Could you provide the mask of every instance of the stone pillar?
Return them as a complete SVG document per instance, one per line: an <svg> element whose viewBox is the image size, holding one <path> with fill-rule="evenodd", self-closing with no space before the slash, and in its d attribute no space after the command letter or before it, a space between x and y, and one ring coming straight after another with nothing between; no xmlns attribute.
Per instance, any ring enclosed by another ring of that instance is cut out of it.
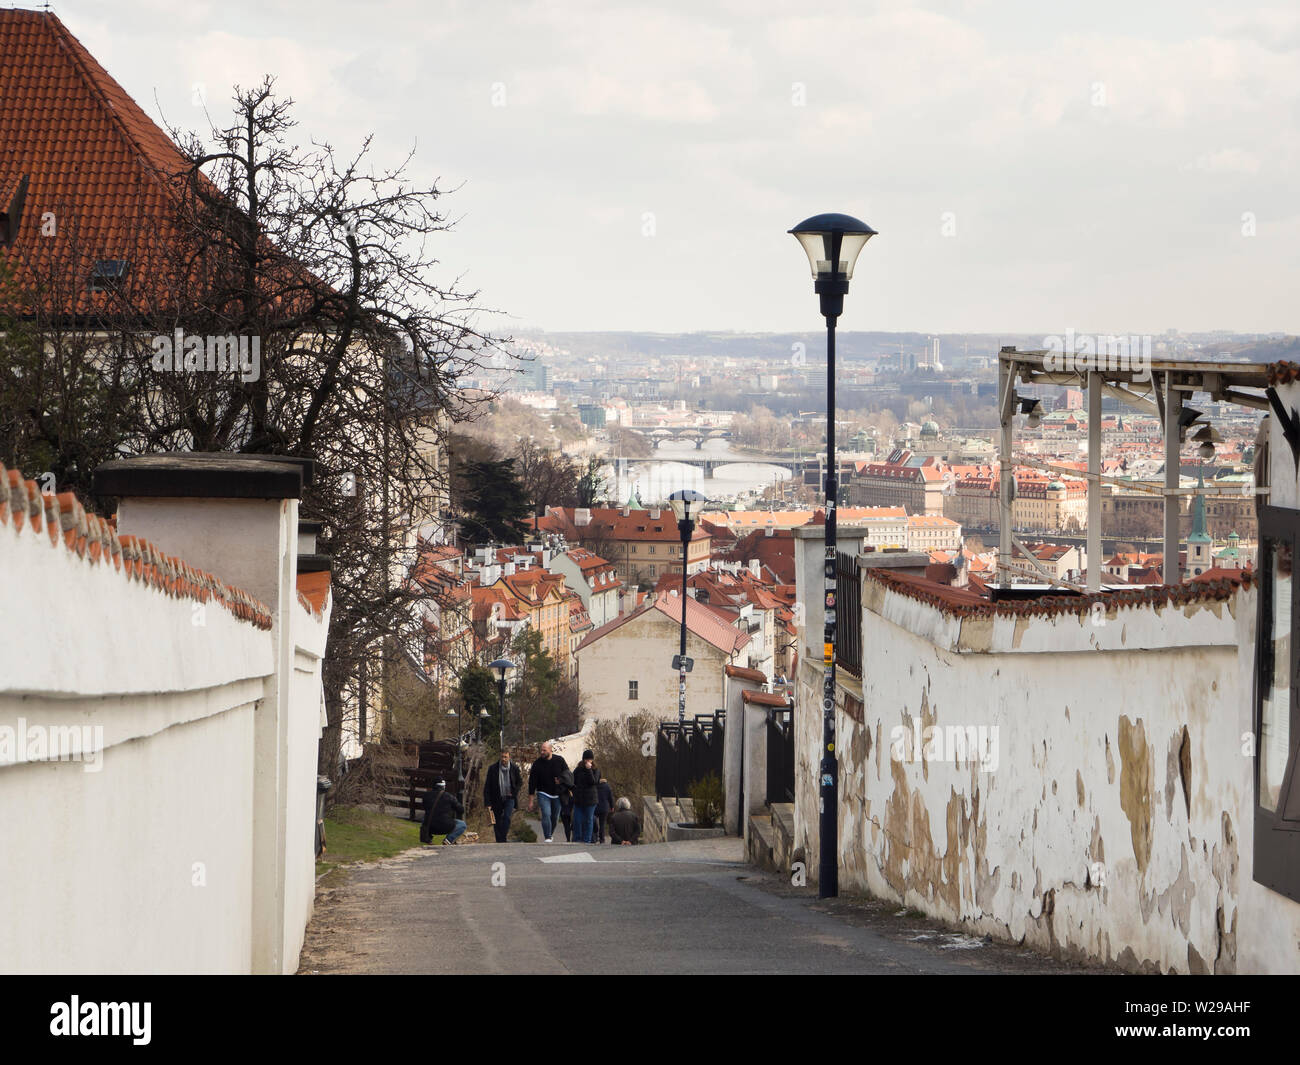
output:
<svg viewBox="0 0 1300 1065"><path fill-rule="evenodd" d="M94 481L95 495L118 497L117 534L141 538L261 600L270 609L275 664L255 712L253 794L251 972L262 974L292 972L298 960L284 958L288 715L294 652L290 620L296 593L297 558L299 545L298 500L313 471L310 460L221 453L171 453L112 461L97 468Z"/></svg>

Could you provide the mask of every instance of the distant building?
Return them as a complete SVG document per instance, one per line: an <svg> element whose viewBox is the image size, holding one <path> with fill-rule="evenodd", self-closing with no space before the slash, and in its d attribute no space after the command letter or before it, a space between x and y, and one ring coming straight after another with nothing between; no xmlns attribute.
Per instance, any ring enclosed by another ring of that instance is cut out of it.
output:
<svg viewBox="0 0 1300 1065"><path fill-rule="evenodd" d="M565 508L548 507L545 515L534 520L538 532L562 533L569 543L585 544L613 565L620 580L629 585L652 584L664 573L681 572L683 550L675 517L670 507L642 509L625 506L621 508ZM707 567L711 550L711 536L697 522L687 553L688 572L694 572Z"/></svg>
<svg viewBox="0 0 1300 1065"><path fill-rule="evenodd" d="M932 466L906 466L887 462L883 463L859 463L849 485L848 502L856 506L888 507L903 506L911 514L942 515L945 479L940 470Z"/></svg>
<svg viewBox="0 0 1300 1065"><path fill-rule="evenodd" d="M594 429L604 429L607 423L607 413L604 404L579 404L578 409L580 421L584 426Z"/></svg>

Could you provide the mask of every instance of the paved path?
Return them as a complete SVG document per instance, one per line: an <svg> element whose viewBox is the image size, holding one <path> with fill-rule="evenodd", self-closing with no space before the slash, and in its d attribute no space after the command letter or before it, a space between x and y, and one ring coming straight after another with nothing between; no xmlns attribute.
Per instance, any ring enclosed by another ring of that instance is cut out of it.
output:
<svg viewBox="0 0 1300 1065"><path fill-rule="evenodd" d="M896 906L840 900L817 901L815 893L743 864L737 839L625 847L494 843L415 850L393 859L334 872L322 882L300 963L304 973L477 973L734 974L1062 972L1078 970L1027 951L958 935L902 915Z"/></svg>

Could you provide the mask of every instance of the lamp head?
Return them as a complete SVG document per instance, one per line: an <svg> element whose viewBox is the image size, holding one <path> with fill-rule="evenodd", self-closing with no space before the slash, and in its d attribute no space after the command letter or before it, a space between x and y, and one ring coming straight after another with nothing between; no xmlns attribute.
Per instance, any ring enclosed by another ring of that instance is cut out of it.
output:
<svg viewBox="0 0 1300 1065"><path fill-rule="evenodd" d="M673 493L668 498L678 523L689 522L693 524L698 518L707 503L707 496L693 489L683 489Z"/></svg>
<svg viewBox="0 0 1300 1065"><path fill-rule="evenodd" d="M856 260L866 242L877 233L867 224L854 217L837 213L825 213L804 220L789 231L798 239L806 254L815 280L841 274L846 281L852 278Z"/></svg>

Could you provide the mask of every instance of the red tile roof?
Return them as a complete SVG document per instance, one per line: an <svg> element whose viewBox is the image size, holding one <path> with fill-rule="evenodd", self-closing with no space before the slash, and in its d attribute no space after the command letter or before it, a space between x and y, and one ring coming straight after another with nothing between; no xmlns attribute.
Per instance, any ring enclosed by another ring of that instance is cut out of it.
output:
<svg viewBox="0 0 1300 1065"><path fill-rule="evenodd" d="M72 493L41 493L36 482L0 465L0 530L11 529L19 535L35 535L48 540L52 548L65 550L93 565L112 565L125 579L144 583L172 597L219 604L236 617L268 630L273 626L269 607L242 590L224 583L215 576L163 553L151 542L130 536L119 537L113 524L96 515L87 513Z"/></svg>
<svg viewBox="0 0 1300 1065"><path fill-rule="evenodd" d="M531 519L530 523L539 531L560 532L573 539L578 539L579 530L585 528L593 532L604 526L610 538L619 541L646 542L669 542L680 543L680 534L671 508L660 508L658 518L652 518L650 509L632 510L625 516L619 508L590 508L591 520L588 526L579 527L574 523L573 508L553 508L544 517ZM709 534L697 522L691 540L709 539Z"/></svg>
<svg viewBox="0 0 1300 1065"><path fill-rule="evenodd" d="M96 260L129 260L128 280L147 277L160 266L159 250L181 243L175 210L186 161L175 145L51 12L0 9L0 187L7 187L23 174L30 180L11 261L20 284L27 286L50 271L87 280ZM104 298L79 285L75 304L55 310L88 314L105 307ZM42 214L52 211L57 228L54 236L41 235Z"/></svg>
<svg viewBox="0 0 1300 1065"><path fill-rule="evenodd" d="M730 656L750 643L750 634L740 632L712 610L689 597L686 600L686 625L689 631ZM682 617L681 597L663 594L652 599L647 596L645 602L634 611L620 616L588 634L575 650L581 650L634 619L656 610L675 624L680 625Z"/></svg>

